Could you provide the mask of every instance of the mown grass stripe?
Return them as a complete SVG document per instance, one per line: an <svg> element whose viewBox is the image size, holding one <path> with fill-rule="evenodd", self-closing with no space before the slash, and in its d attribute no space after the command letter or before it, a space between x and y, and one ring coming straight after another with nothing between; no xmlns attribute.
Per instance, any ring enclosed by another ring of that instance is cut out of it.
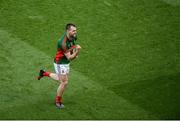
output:
<svg viewBox="0 0 180 121"><path fill-rule="evenodd" d="M3 30L0 30L0 36L1 44L5 47L1 49L10 50L11 57L7 57L7 62L12 68L4 68L3 73L7 73L12 74L12 78L7 81L7 79L1 80L1 88L0 90L4 92L1 94L1 107L0 111L1 113L0 117L3 119L111 119L113 116L113 119L122 119L126 118L129 119L133 118L134 119L154 117L153 115L139 107L129 102L106 88L80 73L72 69L71 71L70 82L66 92L65 91L64 99L66 106L67 106L65 110L58 110L55 108L53 103L56 90L58 85L56 83L52 83L48 78L42 79L41 81L37 81L36 78L39 67L43 67L47 68L51 70L53 69L51 61L52 59L44 53L22 41L19 39L13 37L7 32ZM0 78L6 78L7 74L6 76Z"/></svg>

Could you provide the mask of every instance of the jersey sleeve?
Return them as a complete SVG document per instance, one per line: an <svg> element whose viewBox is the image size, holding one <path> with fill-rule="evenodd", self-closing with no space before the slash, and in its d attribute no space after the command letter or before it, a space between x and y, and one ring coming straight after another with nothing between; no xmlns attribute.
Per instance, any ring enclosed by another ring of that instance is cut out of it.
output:
<svg viewBox="0 0 180 121"><path fill-rule="evenodd" d="M64 53L68 52L67 51L66 42L66 38L65 37L61 38L58 42L57 47L57 49L63 52Z"/></svg>
<svg viewBox="0 0 180 121"><path fill-rule="evenodd" d="M64 41L61 45L61 51L62 49L63 53L66 53L68 49L67 50L66 43Z"/></svg>

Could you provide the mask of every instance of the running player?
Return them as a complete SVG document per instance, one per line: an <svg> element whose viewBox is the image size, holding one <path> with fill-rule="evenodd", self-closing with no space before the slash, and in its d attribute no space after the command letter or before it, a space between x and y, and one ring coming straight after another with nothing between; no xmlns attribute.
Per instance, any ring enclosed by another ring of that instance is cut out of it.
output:
<svg viewBox="0 0 180 121"><path fill-rule="evenodd" d="M57 51L56 55L54 59L54 64L55 72L57 73L52 73L42 70L40 70L38 78L39 81L42 77L46 76L51 78L60 82L60 84L57 90L56 99L55 98L55 103L58 108L64 108L64 106L62 100L63 93L68 83L69 73L70 67L70 62L76 58L81 48L79 44L78 46L76 43L77 38L76 33L77 35L77 30L76 25L70 23L66 25L65 29L66 31L59 40L57 44Z"/></svg>

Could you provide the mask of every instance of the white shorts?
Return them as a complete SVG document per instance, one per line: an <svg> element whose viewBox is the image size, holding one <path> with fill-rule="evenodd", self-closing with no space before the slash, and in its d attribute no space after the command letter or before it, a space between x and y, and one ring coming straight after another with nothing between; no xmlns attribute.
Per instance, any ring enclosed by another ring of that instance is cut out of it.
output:
<svg viewBox="0 0 180 121"><path fill-rule="evenodd" d="M69 74L70 66L69 65L71 64L58 64L54 63L54 66L56 74L63 75Z"/></svg>

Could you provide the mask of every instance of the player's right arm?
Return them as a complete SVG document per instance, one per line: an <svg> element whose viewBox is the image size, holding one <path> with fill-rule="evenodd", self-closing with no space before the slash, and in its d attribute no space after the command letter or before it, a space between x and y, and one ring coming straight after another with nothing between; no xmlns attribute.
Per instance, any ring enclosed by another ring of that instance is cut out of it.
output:
<svg viewBox="0 0 180 121"><path fill-rule="evenodd" d="M75 47L72 55L70 51L67 51L65 54L65 55L67 58L67 59L72 61L73 60L76 58L81 48L80 45L76 45L76 47Z"/></svg>

